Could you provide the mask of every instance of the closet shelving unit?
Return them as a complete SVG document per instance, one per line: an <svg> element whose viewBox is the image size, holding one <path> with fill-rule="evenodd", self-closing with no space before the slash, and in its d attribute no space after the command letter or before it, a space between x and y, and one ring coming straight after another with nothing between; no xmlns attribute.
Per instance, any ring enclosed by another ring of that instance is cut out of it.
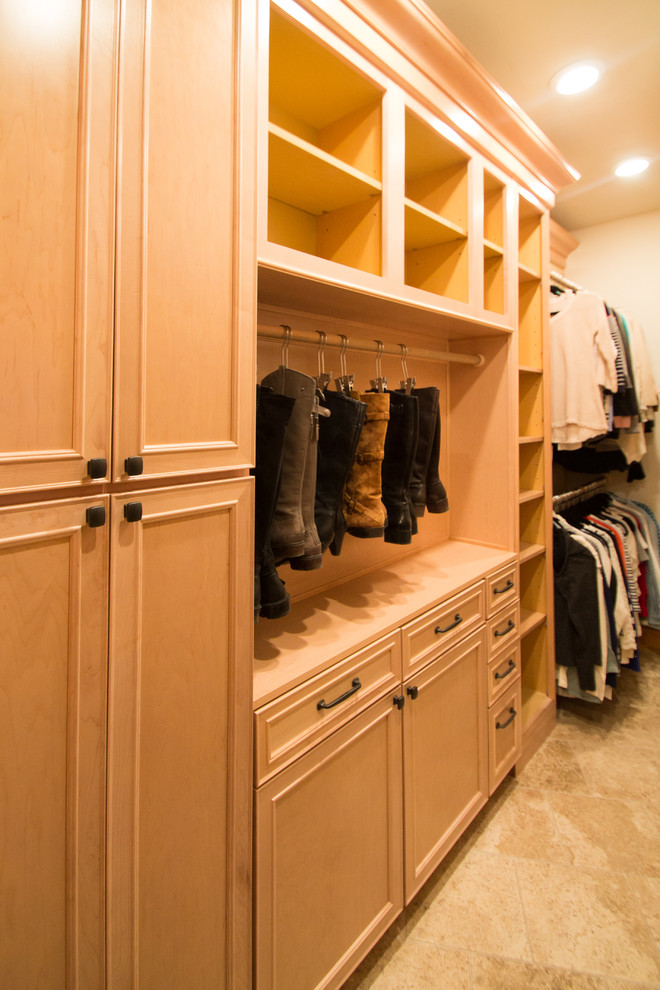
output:
<svg viewBox="0 0 660 990"><path fill-rule="evenodd" d="M549 573L551 538L551 446L549 440L549 391L547 354L548 317L546 312L547 278L547 217L524 197L520 195L518 209L518 282L519 460L519 556L520 568L523 731L529 741L529 750L533 751L548 719L554 717L554 670L552 624L552 581Z"/></svg>
<svg viewBox="0 0 660 990"><path fill-rule="evenodd" d="M510 770L528 758L554 723L547 497L549 470L544 290L547 274L547 220L555 189L572 178L567 165L518 115L510 116L495 89L424 5L416 0L261 0L259 15L258 333L258 381L281 363L282 325L293 328L287 364L315 377L320 330L329 345L347 337L345 360L359 392L375 377L373 340L383 341L382 366L391 388L399 385L401 344L408 348L407 366L418 387L439 386L441 421L440 473L451 503L447 514L424 515L410 547L346 536L341 553L310 573L280 568L292 601L291 614L272 623L261 619L255 630L254 710L255 862L255 979L259 990L292 986L337 988L428 877ZM338 353L328 346L324 366L337 370ZM318 700L340 699L330 712ZM327 916L343 920L328 931Z"/></svg>

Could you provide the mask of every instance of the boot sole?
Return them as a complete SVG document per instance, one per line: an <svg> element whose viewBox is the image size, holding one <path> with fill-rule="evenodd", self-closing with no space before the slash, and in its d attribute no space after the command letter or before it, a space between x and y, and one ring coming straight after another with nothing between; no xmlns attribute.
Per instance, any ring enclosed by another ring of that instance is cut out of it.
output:
<svg viewBox="0 0 660 990"><path fill-rule="evenodd" d="M426 507L430 513L437 514L443 513L448 511L449 507L448 499L446 499L436 502L427 503Z"/></svg>
<svg viewBox="0 0 660 990"><path fill-rule="evenodd" d="M377 528L349 527L347 530L348 533L359 538L376 538L381 537L385 534L385 527Z"/></svg>
<svg viewBox="0 0 660 990"><path fill-rule="evenodd" d="M305 571L317 569L322 566L322 554L312 556L307 556L295 557L288 561L292 570L301 570Z"/></svg>
<svg viewBox="0 0 660 990"><path fill-rule="evenodd" d="M401 545L412 543L412 531L410 530L402 532L390 531L386 529L384 535L384 542Z"/></svg>
<svg viewBox="0 0 660 990"><path fill-rule="evenodd" d="M268 619L276 619L287 615L290 611L290 600L287 594L287 598L274 603L262 604L259 613L260 616Z"/></svg>
<svg viewBox="0 0 660 990"><path fill-rule="evenodd" d="M278 545L271 544L271 547L274 557L277 562L282 562L290 558L294 558L302 556L304 552L304 543L302 540L301 542L292 544Z"/></svg>

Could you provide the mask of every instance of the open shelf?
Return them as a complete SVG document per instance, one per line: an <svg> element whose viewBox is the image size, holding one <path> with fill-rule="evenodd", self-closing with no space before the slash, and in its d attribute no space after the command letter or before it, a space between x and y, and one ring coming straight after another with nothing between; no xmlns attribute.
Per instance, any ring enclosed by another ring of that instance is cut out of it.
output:
<svg viewBox="0 0 660 990"><path fill-rule="evenodd" d="M525 374L519 376L519 434L521 438L534 438L543 434L544 423L543 396L543 378L536 374Z"/></svg>
<svg viewBox="0 0 660 990"><path fill-rule="evenodd" d="M519 492L519 502L522 503L528 502L544 498L544 490L524 489Z"/></svg>
<svg viewBox="0 0 660 990"><path fill-rule="evenodd" d="M484 238L483 242L484 270L484 309L503 314L505 309L505 299L504 276L505 272L504 257L504 246L505 186L486 171L484 177Z"/></svg>
<svg viewBox="0 0 660 990"><path fill-rule="evenodd" d="M377 275L381 273L382 90L299 25L272 7L270 31L268 201L268 241Z"/></svg>
<svg viewBox="0 0 660 990"><path fill-rule="evenodd" d="M546 614L543 612L530 610L521 608L521 614L520 637L523 638L533 631L546 620Z"/></svg>
<svg viewBox="0 0 660 990"><path fill-rule="evenodd" d="M545 710L553 701L545 691L537 691L522 684L522 721L523 729L527 729Z"/></svg>
<svg viewBox="0 0 660 990"><path fill-rule="evenodd" d="M519 560L521 565L533 559L538 556L545 554L546 547L542 544L524 543L520 543Z"/></svg>
<svg viewBox="0 0 660 990"><path fill-rule="evenodd" d="M405 280L407 285L464 302L468 302L468 157L429 124L407 109L405 128Z"/></svg>
<svg viewBox="0 0 660 990"><path fill-rule="evenodd" d="M544 492L544 451L542 443L524 443L519 446L519 484L521 492L531 490Z"/></svg>
<svg viewBox="0 0 660 990"><path fill-rule="evenodd" d="M519 200L518 254L519 270L526 275L528 274L532 277L540 278L542 263L542 213L524 197L520 195Z"/></svg>

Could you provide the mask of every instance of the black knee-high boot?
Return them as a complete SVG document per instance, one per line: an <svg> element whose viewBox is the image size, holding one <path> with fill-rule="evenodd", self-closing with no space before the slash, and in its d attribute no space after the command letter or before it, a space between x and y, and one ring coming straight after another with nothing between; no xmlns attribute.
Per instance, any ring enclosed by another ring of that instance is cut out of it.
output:
<svg viewBox="0 0 660 990"><path fill-rule="evenodd" d="M396 390L390 393L390 414L385 441L385 450L382 468L382 497L387 513L384 541L396 544L410 544L413 533L417 531L416 520L409 501L409 489L418 440L419 406L417 397Z"/></svg>
<svg viewBox="0 0 660 990"><path fill-rule="evenodd" d="M343 393L325 390L320 404L331 414L320 417L315 500L315 520L323 552L329 547L334 556L339 554L346 527L342 509L342 493L353 462L366 412L366 404Z"/></svg>
<svg viewBox="0 0 660 990"><path fill-rule="evenodd" d="M259 614L274 618L288 613L289 597L275 567L268 537L272 516L278 493L283 449L287 427L296 399L274 393L268 388L257 386L255 467L252 472L255 477L255 523L254 528L255 542L254 565L254 619L256 623Z"/></svg>

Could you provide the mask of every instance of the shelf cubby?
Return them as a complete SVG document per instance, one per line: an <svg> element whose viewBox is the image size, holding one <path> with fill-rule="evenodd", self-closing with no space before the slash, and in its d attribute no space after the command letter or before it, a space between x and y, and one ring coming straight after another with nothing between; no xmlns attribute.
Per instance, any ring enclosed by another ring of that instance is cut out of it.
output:
<svg viewBox="0 0 660 990"><path fill-rule="evenodd" d="M375 274L381 274L382 90L300 26L273 8L271 12L269 91L268 241Z"/></svg>
<svg viewBox="0 0 660 990"><path fill-rule="evenodd" d="M544 490L544 451L542 439L519 445L519 478L520 490Z"/></svg>
<svg viewBox="0 0 660 990"><path fill-rule="evenodd" d="M523 502L519 506L519 524L520 542L524 544L545 545L545 508L543 499Z"/></svg>
<svg viewBox="0 0 660 990"><path fill-rule="evenodd" d="M405 281L407 285L464 302L468 301L468 158L429 124L407 110L405 130Z"/></svg>
<svg viewBox="0 0 660 990"><path fill-rule="evenodd" d="M544 423L544 416L543 377L535 371L521 369L519 375L519 434L521 440L535 438L543 435Z"/></svg>
<svg viewBox="0 0 660 990"><path fill-rule="evenodd" d="M504 222L505 186L486 171L484 177L484 240L483 244L484 264L484 309L503 314L505 307L504 274Z"/></svg>
<svg viewBox="0 0 660 990"><path fill-rule="evenodd" d="M519 197L518 256L519 267L523 274L522 279L533 278L540 279L542 264L542 213L523 197Z"/></svg>
<svg viewBox="0 0 660 990"><path fill-rule="evenodd" d="M539 279L519 281L519 365L542 366L543 362L543 304L542 285Z"/></svg>
<svg viewBox="0 0 660 990"><path fill-rule="evenodd" d="M538 622L521 640L522 692L522 714L523 728L528 727L545 709L551 701L547 687L548 645L548 632L547 625L543 622Z"/></svg>
<svg viewBox="0 0 660 990"><path fill-rule="evenodd" d="M521 563L520 569L521 607L523 611L534 613L540 612L545 615L547 611L546 558L540 555Z"/></svg>

